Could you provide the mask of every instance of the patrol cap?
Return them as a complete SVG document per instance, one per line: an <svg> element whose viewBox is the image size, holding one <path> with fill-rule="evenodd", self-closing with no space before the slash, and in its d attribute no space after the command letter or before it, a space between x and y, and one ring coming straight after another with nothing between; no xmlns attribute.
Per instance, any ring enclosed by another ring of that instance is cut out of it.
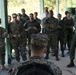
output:
<svg viewBox="0 0 76 75"><path fill-rule="evenodd" d="M47 46L48 44L48 38L47 34L39 33L37 34L32 34L31 37L31 43L32 45L43 46Z"/></svg>

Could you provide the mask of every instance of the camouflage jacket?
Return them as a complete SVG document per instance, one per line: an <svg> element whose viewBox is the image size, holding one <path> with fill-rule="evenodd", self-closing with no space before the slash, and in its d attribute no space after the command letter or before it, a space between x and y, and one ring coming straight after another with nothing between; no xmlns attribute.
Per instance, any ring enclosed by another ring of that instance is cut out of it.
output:
<svg viewBox="0 0 76 75"><path fill-rule="evenodd" d="M62 72L59 67L57 67L54 63L50 62L45 59L43 58L45 57L41 57L37 56L38 57L31 57L25 62L19 66L17 67L19 68L15 69L15 72L14 70L10 70L10 75L14 75L19 71L17 69L18 69L22 66L25 65L32 63L32 62L42 64L48 64L50 67L54 75L62 75Z"/></svg>
<svg viewBox="0 0 76 75"><path fill-rule="evenodd" d="M10 26L10 33L11 39L15 40L24 41L26 38L26 34L24 28L24 26L19 23L21 22L17 21L16 23L12 22ZM13 36L16 35L16 37ZM20 36L21 37L18 36L19 34Z"/></svg>
<svg viewBox="0 0 76 75"><path fill-rule="evenodd" d="M29 17L25 14L21 16L21 19L25 22L27 22L29 19Z"/></svg>
<svg viewBox="0 0 76 75"><path fill-rule="evenodd" d="M0 47L6 46L5 45L5 38L7 37L7 33L5 29L1 27L0 28Z"/></svg>
<svg viewBox="0 0 76 75"><path fill-rule="evenodd" d="M35 20L34 19L32 23L29 19L24 25L25 26L25 30L29 28L28 32L27 30L28 34L31 34L40 32L41 28L39 23ZM36 28L38 30L33 29Z"/></svg>

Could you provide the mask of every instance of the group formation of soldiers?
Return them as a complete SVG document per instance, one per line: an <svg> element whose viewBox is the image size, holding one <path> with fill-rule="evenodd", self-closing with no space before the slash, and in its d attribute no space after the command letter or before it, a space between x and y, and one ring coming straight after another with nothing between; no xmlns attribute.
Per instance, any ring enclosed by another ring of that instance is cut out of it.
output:
<svg viewBox="0 0 76 75"><path fill-rule="evenodd" d="M54 14L53 10L49 10L47 9L49 8L45 7L44 17L40 20L38 17L37 19L38 13L36 12L33 13L35 14L31 13L30 12L29 16L26 15L25 10L26 9L21 9L22 14L18 13L19 14L13 13L12 16L12 23L11 20L11 16L8 16L8 28L7 33L8 33L10 37L9 36L11 46L11 50L13 49L15 50L16 58L17 61L20 62L20 54L21 54L23 61L27 60L26 53L25 54L26 48L26 46L28 42L29 56L31 55L30 45L31 43L30 44L31 40L31 34L36 34L42 32L43 34L47 34L49 38L48 40L48 44L47 48L46 57L44 58L48 59L49 57L50 49L50 47L53 55L54 56L56 56L56 60L59 60L58 53L59 48L59 44L58 44L60 40L60 44L62 53L62 57L66 56L64 55L64 51L66 47L66 43L67 43L68 49L68 51L70 51L71 43L72 38L74 33L73 30L74 22L72 16L70 12L66 11L65 15L66 13L66 16L62 19L61 20L62 15L60 14L58 14L58 19L53 16ZM0 29L0 49L1 50L2 48L2 50L3 53L6 51L3 51L5 47L4 47L5 45L1 43L4 41L4 37L6 34L3 28L2 30ZM7 69L4 66L4 61L5 59L0 60L2 61L3 69ZM3 58L2 56L5 56L5 54L3 55L2 53L1 57L1 58ZM3 47L3 49L2 47L1 49L2 45Z"/></svg>

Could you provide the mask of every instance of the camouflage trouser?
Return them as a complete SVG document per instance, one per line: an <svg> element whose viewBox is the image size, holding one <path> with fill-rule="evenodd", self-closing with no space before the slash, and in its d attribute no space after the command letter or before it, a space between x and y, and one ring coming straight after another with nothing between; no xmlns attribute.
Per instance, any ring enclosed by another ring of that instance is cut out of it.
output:
<svg viewBox="0 0 76 75"><path fill-rule="evenodd" d="M70 53L70 58L72 61L75 57L75 53L76 41L76 36L75 34L71 42Z"/></svg>
<svg viewBox="0 0 76 75"><path fill-rule="evenodd" d="M12 41L12 46L15 51L16 57L16 59L19 63L20 59L20 52L23 60L24 62L27 58L26 57L25 49L26 51L26 47L25 40L23 43L19 43L19 42L15 40L16 41Z"/></svg>
<svg viewBox="0 0 76 75"><path fill-rule="evenodd" d="M58 40L57 35L56 35L53 33L49 35L48 34L49 38L48 45L46 55L47 58L50 52L50 46L51 48L54 52L56 57L58 57Z"/></svg>
<svg viewBox="0 0 76 75"><path fill-rule="evenodd" d="M5 46L1 47L0 48L0 55L1 65L4 65L5 63Z"/></svg>
<svg viewBox="0 0 76 75"><path fill-rule="evenodd" d="M60 42L61 51L64 52L65 46L65 40L64 33L59 31L58 36L58 44ZM58 45L58 47L59 47L59 46Z"/></svg>
<svg viewBox="0 0 76 75"><path fill-rule="evenodd" d="M67 42L68 48L70 51L71 41L73 37L73 33L67 33Z"/></svg>

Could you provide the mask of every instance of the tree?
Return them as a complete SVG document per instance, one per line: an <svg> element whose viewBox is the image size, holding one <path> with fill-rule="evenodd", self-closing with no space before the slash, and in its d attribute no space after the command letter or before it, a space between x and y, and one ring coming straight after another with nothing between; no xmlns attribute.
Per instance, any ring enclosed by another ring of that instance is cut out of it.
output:
<svg viewBox="0 0 76 75"><path fill-rule="evenodd" d="M44 5L48 7L50 9L54 9L55 8L56 0L44 0Z"/></svg>

